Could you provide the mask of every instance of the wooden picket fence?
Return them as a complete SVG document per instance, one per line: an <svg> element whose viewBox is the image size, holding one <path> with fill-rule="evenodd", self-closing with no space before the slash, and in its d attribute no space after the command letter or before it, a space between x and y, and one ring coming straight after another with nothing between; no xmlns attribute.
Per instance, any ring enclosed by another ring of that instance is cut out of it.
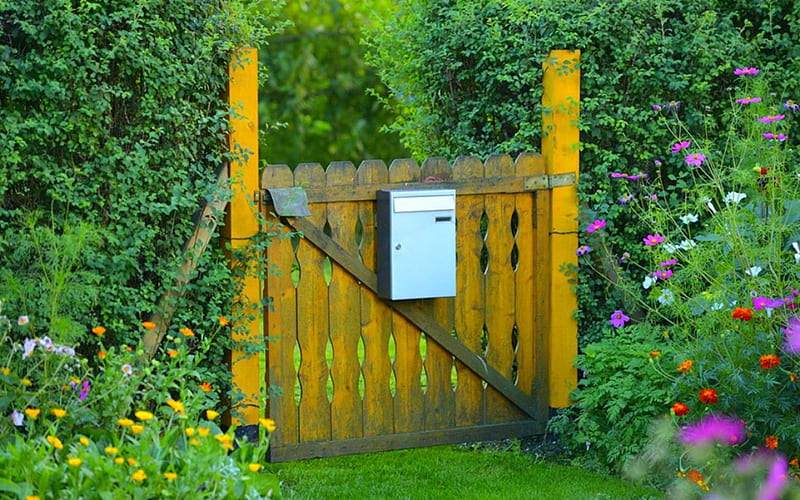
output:
<svg viewBox="0 0 800 500"><path fill-rule="evenodd" d="M255 426L263 415L275 420L278 427L271 440L270 459L274 461L527 435L542 432L550 408L566 406L578 378L572 363L577 350L576 297L562 266L576 263L578 150L579 52L554 50L544 63L542 155L527 153L515 158L499 154L484 160L461 156L451 165L446 159L430 158L419 165L412 160L364 161L358 167L348 162L333 162L325 170L320 164L268 165L258 177L257 75L255 50L244 48L231 68L230 103L237 110L232 120L231 148L241 159L228 167L234 191L227 209L225 235L234 251L247 245L262 220L303 236L275 239L265 252L270 265L280 270L262 279L246 276L238 305L271 302L262 312L263 322L245 319L234 331L234 340L250 340L266 334L266 380L259 378L259 358L240 351L231 352L233 387L244 395L242 414L231 423ZM456 190L456 297L394 301L377 297L376 190L421 188L451 188ZM266 196L268 189L294 186L305 190L310 216L278 217ZM259 395L264 384L278 389L262 408ZM262 217L252 212L256 202Z"/></svg>

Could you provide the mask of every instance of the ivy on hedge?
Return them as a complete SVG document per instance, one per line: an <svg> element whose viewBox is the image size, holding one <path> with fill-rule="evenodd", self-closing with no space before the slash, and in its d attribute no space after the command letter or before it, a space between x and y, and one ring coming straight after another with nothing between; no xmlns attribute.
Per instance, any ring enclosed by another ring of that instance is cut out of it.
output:
<svg viewBox="0 0 800 500"><path fill-rule="evenodd" d="M615 247L635 249L641 237L614 204L616 188L609 181L610 172L649 171L655 160L667 154L671 135L658 125L652 106L673 100L681 101L681 117L690 127L699 125L701 115L716 116L730 105L720 90L734 85L732 71L735 67L758 66L772 77L783 98L800 98L799 46L800 6L790 0L763 2L708 0L620 0L616 2L576 2L569 0L399 0L397 14L367 36L371 61L395 97L398 117L389 128L399 133L414 156L507 153L538 149L541 132L541 64L551 49L578 49L582 50L581 171L580 198L585 219L614 218L617 225ZM603 337L603 326L612 310L619 308L619 300L607 280L579 271L580 327L582 345Z"/></svg>
<svg viewBox="0 0 800 500"><path fill-rule="evenodd" d="M82 222L102 230L101 241L84 261L89 270L103 277L95 306L82 321L106 325L111 340L121 343L138 342L137 323L152 313L180 262L182 246L193 228L192 216L213 184L217 171L227 160L228 108L226 98L229 56L235 46L258 46L276 29L274 1L224 2L217 0L112 0L96 2L6 0L0 3L0 210L0 265L4 268L14 265L3 257L24 234L16 223L30 211L47 214L44 223L62 227ZM195 327L221 314L231 299L228 273L221 252L210 251L200 265L201 275L191 286L178 320Z"/></svg>

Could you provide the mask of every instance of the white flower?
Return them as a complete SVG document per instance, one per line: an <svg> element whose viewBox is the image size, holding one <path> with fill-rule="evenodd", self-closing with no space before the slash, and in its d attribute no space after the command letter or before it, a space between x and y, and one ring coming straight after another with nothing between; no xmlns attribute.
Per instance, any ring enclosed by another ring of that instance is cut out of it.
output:
<svg viewBox="0 0 800 500"><path fill-rule="evenodd" d="M37 345L37 341L34 339L25 339L23 346L23 353L22 358L25 359L31 355L35 349Z"/></svg>
<svg viewBox="0 0 800 500"><path fill-rule="evenodd" d="M724 306L724 304L720 302L716 302L711 306L710 310L713 311L721 310Z"/></svg>
<svg viewBox="0 0 800 500"><path fill-rule="evenodd" d="M696 247L696 242L692 239L687 239L682 241L679 245L680 249L688 251Z"/></svg>
<svg viewBox="0 0 800 500"><path fill-rule="evenodd" d="M28 316L23 315L18 317L17 324L20 326L26 325L29 321L29 320Z"/></svg>
<svg viewBox="0 0 800 500"><path fill-rule="evenodd" d="M15 426L22 426L23 424L24 418L24 414L19 412L16 410L14 410L11 415L11 417L12 421Z"/></svg>
<svg viewBox="0 0 800 500"><path fill-rule="evenodd" d="M668 305L672 303L674 299L674 294L668 289L664 289L661 293L657 300L660 304L664 305Z"/></svg>
<svg viewBox="0 0 800 500"><path fill-rule="evenodd" d="M669 243L665 243L662 245L662 249L666 251L668 253L672 254L676 252L678 248L676 245Z"/></svg>
<svg viewBox="0 0 800 500"><path fill-rule="evenodd" d="M758 266L754 266L747 269L743 272L747 275L754 277L758 276L761 272L762 268Z"/></svg>
<svg viewBox="0 0 800 500"><path fill-rule="evenodd" d="M693 213L689 213L681 217L680 218L683 224L687 225L691 223L699 221L698 220L698 215Z"/></svg>
<svg viewBox="0 0 800 500"><path fill-rule="evenodd" d="M645 278L642 285L644 289L648 289L652 287L657 282L657 278L654 276L649 275L645 277Z"/></svg>
<svg viewBox="0 0 800 500"><path fill-rule="evenodd" d="M798 242L793 242L792 245L795 251L794 256L796 264L800 264L800 243Z"/></svg>
<svg viewBox="0 0 800 500"><path fill-rule="evenodd" d="M737 204L748 196L743 193L733 192L729 192L722 200L727 204Z"/></svg>
<svg viewBox="0 0 800 500"><path fill-rule="evenodd" d="M715 214L718 212L714 206L712 201L708 201L707 204L707 206L712 213Z"/></svg>

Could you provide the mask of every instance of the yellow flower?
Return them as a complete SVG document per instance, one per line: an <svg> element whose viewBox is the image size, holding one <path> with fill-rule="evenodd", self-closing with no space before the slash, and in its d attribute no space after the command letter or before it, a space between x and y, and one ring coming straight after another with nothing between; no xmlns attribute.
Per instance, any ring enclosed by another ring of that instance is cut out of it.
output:
<svg viewBox="0 0 800 500"><path fill-rule="evenodd" d="M39 415L40 413L40 409L34 408L26 408L24 411L27 416L32 419L36 419Z"/></svg>
<svg viewBox="0 0 800 500"><path fill-rule="evenodd" d="M151 412L147 411L140 410L135 412L135 416L141 421L146 421L154 418L154 416Z"/></svg>
<svg viewBox="0 0 800 500"><path fill-rule="evenodd" d="M195 438L192 438L190 441L191 444L195 446L199 446L200 445L200 441Z"/></svg>
<svg viewBox="0 0 800 500"><path fill-rule="evenodd" d="M128 427L134 424L134 422L130 419L124 418L118 419L118 425L125 427Z"/></svg>
<svg viewBox="0 0 800 500"><path fill-rule="evenodd" d="M63 445L59 438L56 437L51 435L46 436L46 441L54 447L55 449L60 450L63 448Z"/></svg>
<svg viewBox="0 0 800 500"><path fill-rule="evenodd" d="M146 321L142 323L142 327L143 327L148 330L150 330L156 327L156 324L150 321Z"/></svg>
<svg viewBox="0 0 800 500"><path fill-rule="evenodd" d="M27 378L23 378L20 383L24 386L28 386L32 385L32 384L31 380Z"/></svg>
<svg viewBox="0 0 800 500"><path fill-rule="evenodd" d="M103 335L106 331L106 329L102 326L96 326L90 331L99 337Z"/></svg>
<svg viewBox="0 0 800 500"><path fill-rule="evenodd" d="M195 432L195 428L189 427L190 428L186 428L185 431L186 436L190 437L194 436Z"/></svg>
<svg viewBox="0 0 800 500"><path fill-rule="evenodd" d="M79 439L79 442L84 446L89 446L90 444L90 440L87 438L83 436L82 435Z"/></svg>
<svg viewBox="0 0 800 500"><path fill-rule="evenodd" d="M224 449L233 450L233 445L231 436L227 434L218 434L213 437L221 444Z"/></svg>
<svg viewBox="0 0 800 500"><path fill-rule="evenodd" d="M178 331L186 337L195 337L195 333L189 328L182 328Z"/></svg>
<svg viewBox="0 0 800 500"><path fill-rule="evenodd" d="M181 415L185 414L185 409L183 403L170 399L166 401L166 404L170 406L174 411L175 412L181 414Z"/></svg>
<svg viewBox="0 0 800 500"><path fill-rule="evenodd" d="M248 465L249 470L252 472L257 472L261 469L261 465L257 463L252 463Z"/></svg>
<svg viewBox="0 0 800 500"><path fill-rule="evenodd" d="M140 482L147 478L147 476L143 470L144 469L139 469L131 475L131 478L135 481Z"/></svg>
<svg viewBox="0 0 800 500"><path fill-rule="evenodd" d="M83 461L79 458L72 457L68 457L67 461L69 465L73 467L77 467L81 465Z"/></svg>
<svg viewBox="0 0 800 500"><path fill-rule="evenodd" d="M207 418L210 420L212 420L218 417L219 416L219 412L212 410L207 410L206 413Z"/></svg>
<svg viewBox="0 0 800 500"><path fill-rule="evenodd" d="M196 429L200 437L205 437L209 435L210 431L210 429L205 427L200 427Z"/></svg>
<svg viewBox="0 0 800 500"><path fill-rule="evenodd" d="M26 495L25 498L25 500L40 500L40 497L36 495Z"/></svg>
<svg viewBox="0 0 800 500"><path fill-rule="evenodd" d="M131 457L127 458L128 465L134 466L138 465L138 461Z"/></svg>
<svg viewBox="0 0 800 500"><path fill-rule="evenodd" d="M63 418L66 414L66 410L58 408L54 408L50 410L51 414L58 418Z"/></svg>
<svg viewBox="0 0 800 500"><path fill-rule="evenodd" d="M162 475L169 481L171 481L177 478L177 474L173 472L166 472Z"/></svg>
<svg viewBox="0 0 800 500"><path fill-rule="evenodd" d="M105 448L105 452L110 455L112 456L117 454L119 450L115 447L109 446Z"/></svg>
<svg viewBox="0 0 800 500"><path fill-rule="evenodd" d="M115 463L118 464L123 464L125 460L124 459L123 457L116 457L114 460Z"/></svg>
<svg viewBox="0 0 800 500"><path fill-rule="evenodd" d="M6 367L3 367L0 371L4 375L8 376L10 373L10 369Z"/></svg>
<svg viewBox="0 0 800 500"><path fill-rule="evenodd" d="M138 424L135 424L131 425L131 432L134 434L141 434L144 430L144 426Z"/></svg>
<svg viewBox="0 0 800 500"><path fill-rule="evenodd" d="M268 432L272 432L276 430L277 426L276 427L276 423L273 419L267 418L259 418L259 422L261 426L265 428Z"/></svg>
<svg viewBox="0 0 800 500"><path fill-rule="evenodd" d="M167 350L166 352L170 357L174 357L178 356L179 352L180 351L174 350Z"/></svg>

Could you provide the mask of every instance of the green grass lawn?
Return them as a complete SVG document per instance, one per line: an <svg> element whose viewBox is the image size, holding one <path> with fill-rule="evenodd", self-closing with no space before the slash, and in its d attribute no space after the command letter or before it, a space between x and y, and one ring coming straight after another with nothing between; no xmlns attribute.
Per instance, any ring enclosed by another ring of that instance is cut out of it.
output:
<svg viewBox="0 0 800 500"><path fill-rule="evenodd" d="M283 463L269 464L266 470L277 475L282 484L281 492L284 499L300 499L517 499L579 500L584 499L660 499L665 497L659 491L633 484L616 477L610 477L576 468L544 462L525 452L494 450L476 450L454 446L435 447Z"/></svg>

